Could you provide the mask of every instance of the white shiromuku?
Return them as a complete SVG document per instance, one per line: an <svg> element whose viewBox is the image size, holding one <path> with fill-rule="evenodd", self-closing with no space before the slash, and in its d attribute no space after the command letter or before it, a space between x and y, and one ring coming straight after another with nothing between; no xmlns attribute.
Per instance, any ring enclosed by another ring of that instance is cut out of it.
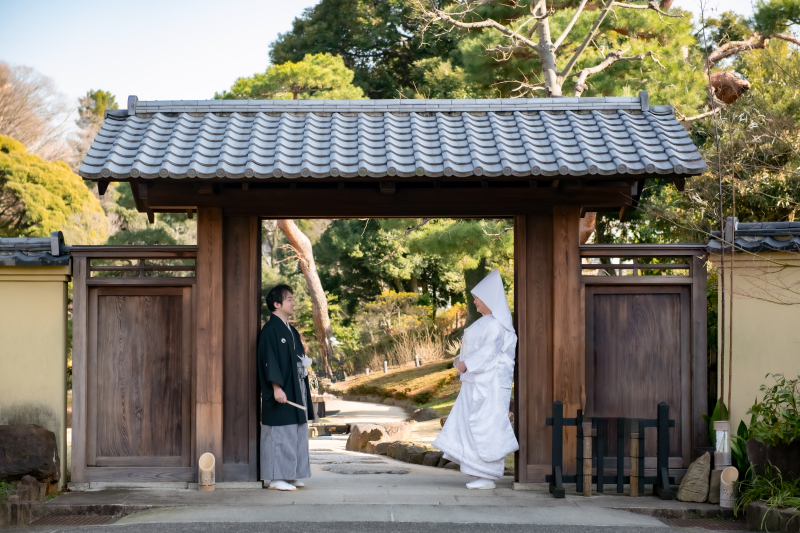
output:
<svg viewBox="0 0 800 533"><path fill-rule="evenodd" d="M455 367L460 360L465 363L467 371L461 375L461 390L442 430L433 445L444 452L444 457L459 464L463 473L486 479L496 479L502 476L504 471L504 457L519 448L508 416L513 378L515 350L517 340L511 320L511 315L499 273L496 269L473 289L472 293L482 300L492 312L473 323L465 332L460 352L454 363Z"/></svg>

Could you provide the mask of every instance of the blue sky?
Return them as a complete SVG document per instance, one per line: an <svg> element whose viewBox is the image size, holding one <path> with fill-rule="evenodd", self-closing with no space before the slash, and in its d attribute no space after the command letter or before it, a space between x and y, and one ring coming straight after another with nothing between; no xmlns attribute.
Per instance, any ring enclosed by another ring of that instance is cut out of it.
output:
<svg viewBox="0 0 800 533"><path fill-rule="evenodd" d="M88 90L102 88L115 94L123 108L128 95L134 94L143 100L200 99L212 98L214 92L229 88L236 78L266 70L269 45L279 33L290 30L293 19L319 0L141 0L134 2L111 0L0 0L0 60L13 64L30 66L55 80L60 90L71 98L78 98ZM711 12L730 9L745 14L751 14L751 0L703 0ZM699 0L675 0L673 5L699 13Z"/></svg>

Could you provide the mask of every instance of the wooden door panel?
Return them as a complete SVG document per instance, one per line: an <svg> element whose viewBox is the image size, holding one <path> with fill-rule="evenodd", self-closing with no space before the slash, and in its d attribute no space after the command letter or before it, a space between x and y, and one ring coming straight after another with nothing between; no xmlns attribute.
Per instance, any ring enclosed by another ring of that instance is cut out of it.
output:
<svg viewBox="0 0 800 533"><path fill-rule="evenodd" d="M108 288L92 289L90 296L90 316L95 334L89 355L90 375L89 391L90 405L88 466L127 466L172 467L189 466L191 447L189 440L191 377L189 362L191 349L187 342L186 327L191 328L191 306L186 303L191 297L191 289L182 287L160 288Z"/></svg>
<svg viewBox="0 0 800 533"><path fill-rule="evenodd" d="M670 408L670 418L676 419L676 427L670 431L670 456L682 456L684 444L682 419L686 407L683 402L684 382L688 377L687 358L688 323L685 318L688 301L688 288L655 289L640 287L602 288L586 287L587 336L587 416L603 417L656 418L658 402L666 402ZM616 453L616 424L610 424L606 440L606 453ZM648 430L646 434L646 454L653 457L656 452L655 430Z"/></svg>

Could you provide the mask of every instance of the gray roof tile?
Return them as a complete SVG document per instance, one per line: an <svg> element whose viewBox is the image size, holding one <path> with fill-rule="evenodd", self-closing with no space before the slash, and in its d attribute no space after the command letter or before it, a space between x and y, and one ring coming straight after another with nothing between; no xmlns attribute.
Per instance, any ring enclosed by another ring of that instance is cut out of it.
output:
<svg viewBox="0 0 800 533"><path fill-rule="evenodd" d="M759 222L749 223L739 222L737 217L733 222L735 229L733 239L736 251L743 251L753 253L778 252L800 252L800 222ZM712 236L707 246L708 252L717 254L721 253L723 246L720 231L711 231ZM731 235L732 216L726 218L726 241L724 246L725 252L731 252L732 248L730 243Z"/></svg>
<svg viewBox="0 0 800 533"><path fill-rule="evenodd" d="M180 178L241 177L416 176L529 176L641 174L666 175L695 175L704 172L707 166L668 106L649 106L649 111L642 111L648 99L636 97L561 98L557 99L282 101L140 101L131 97L134 114L109 114L78 171L85 178Z"/></svg>

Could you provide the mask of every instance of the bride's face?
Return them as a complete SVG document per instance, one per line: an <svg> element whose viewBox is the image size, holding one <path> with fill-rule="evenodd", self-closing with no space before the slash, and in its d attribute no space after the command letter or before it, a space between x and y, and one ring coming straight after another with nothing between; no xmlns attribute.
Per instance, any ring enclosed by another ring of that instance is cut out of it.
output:
<svg viewBox="0 0 800 533"><path fill-rule="evenodd" d="M491 311L485 303L477 297L478 296L473 295L477 311L483 315L487 315L492 313Z"/></svg>

